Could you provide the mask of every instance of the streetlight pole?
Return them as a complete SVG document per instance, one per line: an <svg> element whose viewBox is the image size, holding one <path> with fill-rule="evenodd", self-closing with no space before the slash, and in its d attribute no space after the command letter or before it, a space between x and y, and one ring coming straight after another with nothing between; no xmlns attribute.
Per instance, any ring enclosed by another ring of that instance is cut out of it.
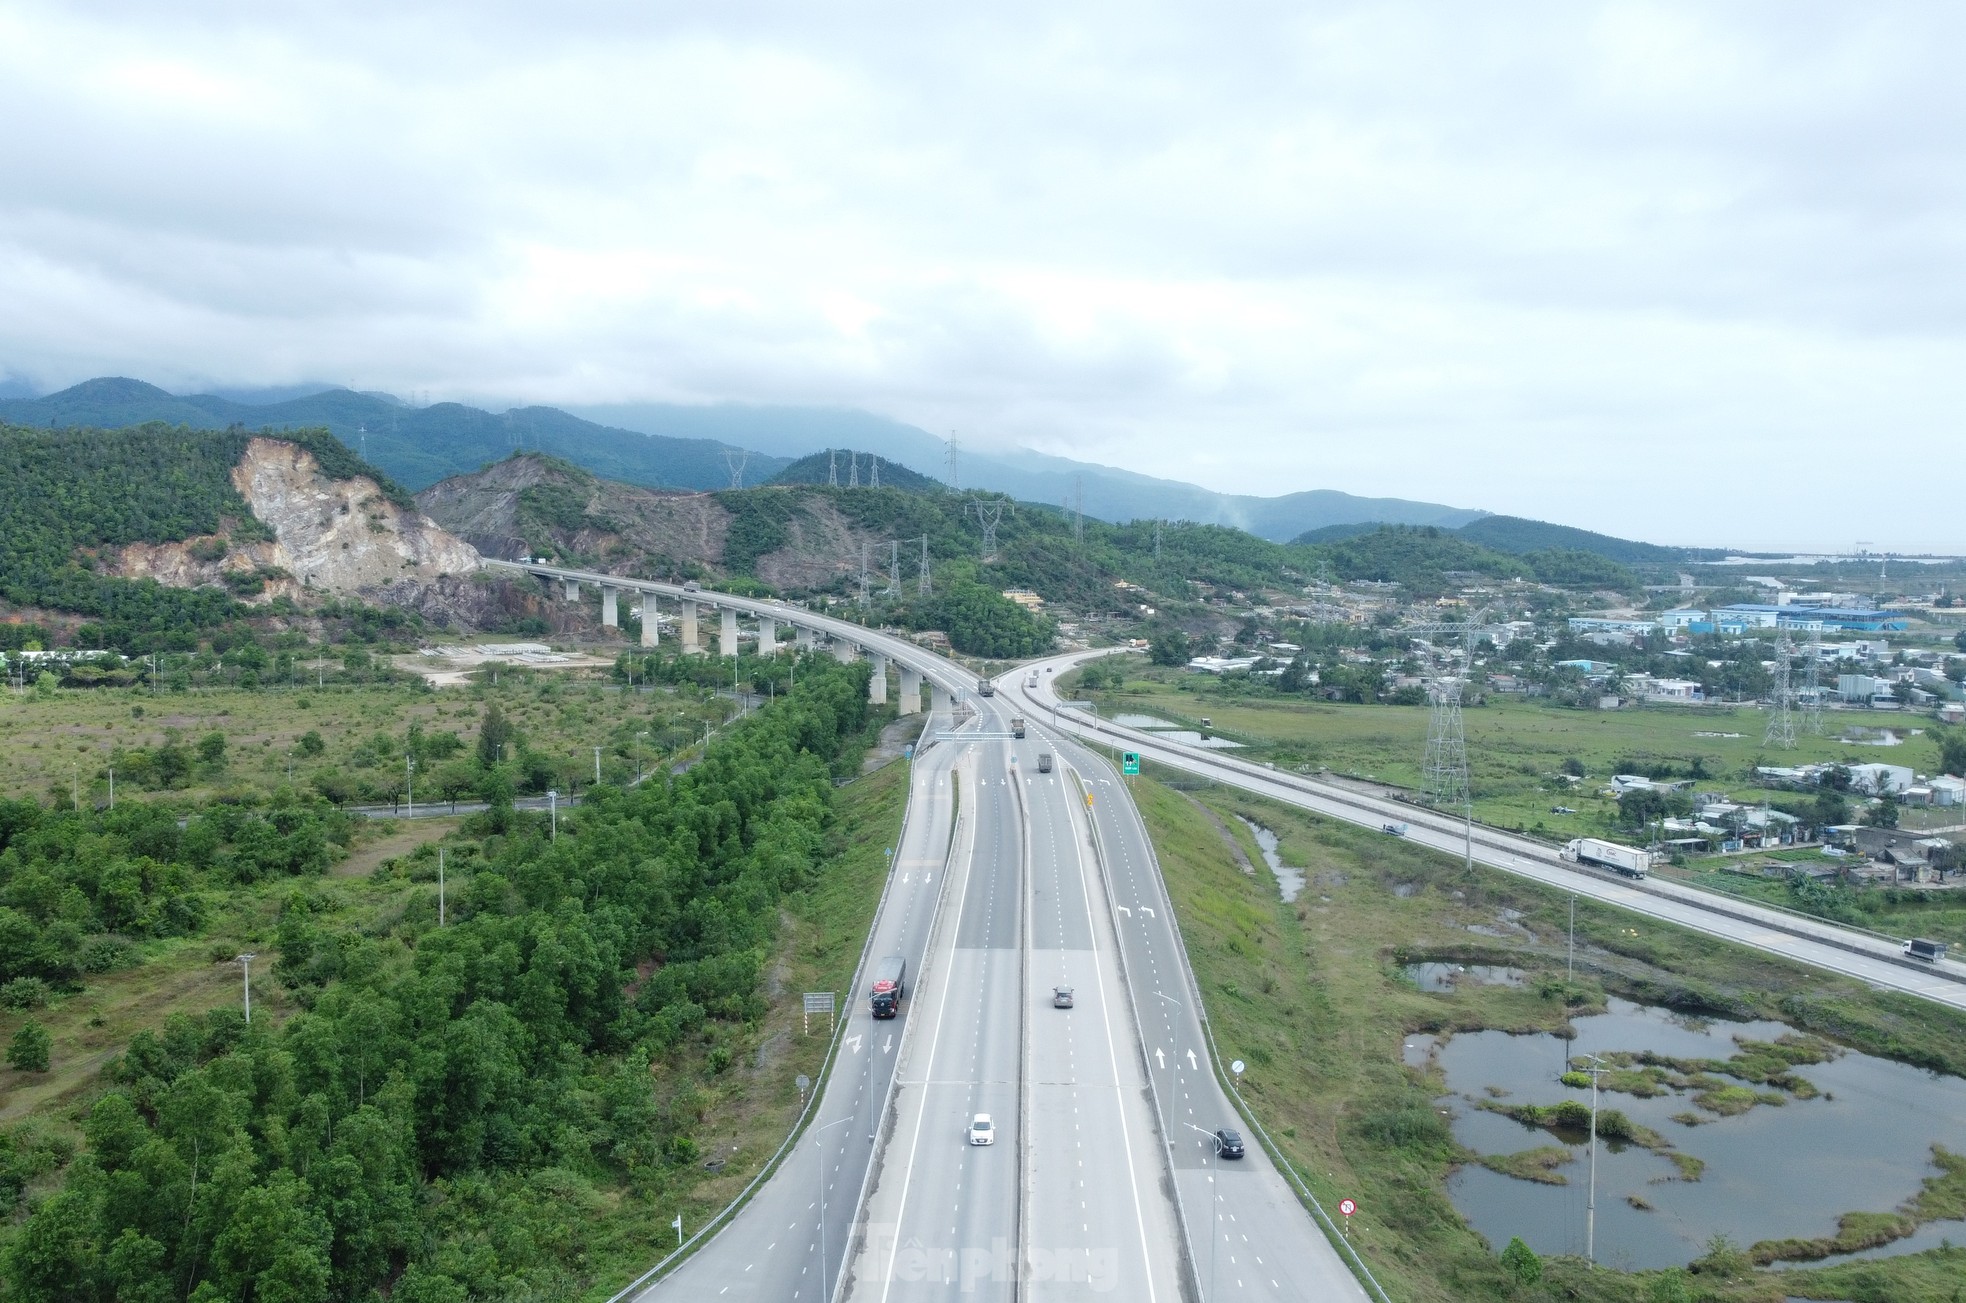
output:
<svg viewBox="0 0 1966 1303"><path fill-rule="evenodd" d="M557 789L549 789L550 838L551 842L557 840Z"/></svg>
<svg viewBox="0 0 1966 1303"><path fill-rule="evenodd" d="M115 805L114 769L112 764L108 769L108 808L113 812Z"/></svg>
<svg viewBox="0 0 1966 1303"><path fill-rule="evenodd" d="M1219 1196L1219 1183L1216 1178L1220 1160L1218 1143L1213 1133L1191 1123L1185 1123L1189 1128L1198 1132L1208 1138L1211 1158L1208 1167L1211 1190L1211 1222L1209 1287L1206 1298L1212 1301L1215 1296L1216 1272L1216 1242L1218 1238Z"/></svg>
<svg viewBox="0 0 1966 1303"><path fill-rule="evenodd" d="M594 755L594 766L595 776L594 781L596 786L600 785L602 780L601 775L601 752L602 748L599 745L592 748Z"/></svg>
<svg viewBox="0 0 1966 1303"><path fill-rule="evenodd" d="M820 1265L819 1297L823 1301L831 1296L827 1285L827 1272L829 1256L827 1241L824 1192L825 1186L824 1158L825 1152L819 1136L826 1130L852 1120L850 1115L814 1129L813 1139L818 1157L818 1195L821 1256Z"/></svg>
<svg viewBox="0 0 1966 1303"><path fill-rule="evenodd" d="M249 1027L251 1018L250 993L250 962L257 957L255 952L245 952L236 956L236 961L242 964L244 975L243 980L244 1010L245 1022Z"/></svg>
<svg viewBox="0 0 1966 1303"><path fill-rule="evenodd" d="M441 929L445 924L445 850L440 845L439 854L439 925Z"/></svg>
<svg viewBox="0 0 1966 1303"><path fill-rule="evenodd" d="M414 819L413 775L414 767L414 757L406 753L406 789L408 813L409 818Z"/></svg>

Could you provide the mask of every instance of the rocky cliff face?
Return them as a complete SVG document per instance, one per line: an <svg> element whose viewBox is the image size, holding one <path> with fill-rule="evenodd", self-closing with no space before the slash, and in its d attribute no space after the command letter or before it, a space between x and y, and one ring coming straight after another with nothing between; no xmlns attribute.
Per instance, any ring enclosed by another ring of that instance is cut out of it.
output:
<svg viewBox="0 0 1966 1303"><path fill-rule="evenodd" d="M257 519L273 531L275 539L233 542L218 536L173 543L128 545L114 561L116 573L181 587L226 583L228 577L257 576L266 586L245 600L266 601L281 593L298 599L310 594L350 596L418 609L439 620L474 623L470 613L486 604L485 585L478 581L478 551L420 513L403 510L366 477L335 480L324 475L311 452L274 438L255 438L233 470L231 479Z"/></svg>
<svg viewBox="0 0 1966 1303"><path fill-rule="evenodd" d="M671 576L699 569L728 572L726 549L734 518L714 494L652 490L602 479L551 458L521 454L469 475L443 481L418 494L418 504L435 521L488 555L513 560L525 555L549 555L581 567L647 576ZM750 570L761 580L781 589L825 587L857 567L864 532L850 523L823 496L784 489L763 490L794 495L783 523L785 544L758 557Z"/></svg>

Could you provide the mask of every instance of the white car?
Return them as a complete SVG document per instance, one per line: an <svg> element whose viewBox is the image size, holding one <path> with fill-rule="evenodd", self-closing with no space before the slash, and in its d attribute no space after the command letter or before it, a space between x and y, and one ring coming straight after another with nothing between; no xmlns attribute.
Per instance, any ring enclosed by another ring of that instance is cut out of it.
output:
<svg viewBox="0 0 1966 1303"><path fill-rule="evenodd" d="M968 1141L973 1146L984 1146L992 1144L994 1139L994 1129L991 1117L985 1113L979 1113L974 1116L968 1128Z"/></svg>

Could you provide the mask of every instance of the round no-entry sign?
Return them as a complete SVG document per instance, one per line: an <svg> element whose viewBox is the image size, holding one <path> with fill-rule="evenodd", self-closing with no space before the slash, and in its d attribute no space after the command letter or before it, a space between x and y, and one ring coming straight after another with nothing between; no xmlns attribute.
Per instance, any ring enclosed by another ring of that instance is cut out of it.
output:
<svg viewBox="0 0 1966 1303"><path fill-rule="evenodd" d="M1339 1207L1342 1215L1348 1218L1356 1213L1357 1209L1357 1205L1352 1199L1346 1198L1340 1202Z"/></svg>

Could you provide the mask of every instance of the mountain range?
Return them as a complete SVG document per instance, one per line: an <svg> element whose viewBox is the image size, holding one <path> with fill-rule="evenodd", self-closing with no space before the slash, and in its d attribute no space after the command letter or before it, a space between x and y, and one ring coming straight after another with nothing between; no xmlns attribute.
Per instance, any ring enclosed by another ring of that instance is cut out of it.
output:
<svg viewBox="0 0 1966 1303"><path fill-rule="evenodd" d="M830 448L858 450L944 482L950 481L946 442L915 427L855 410L781 406L645 404L575 408L526 407L495 413L457 403L411 406L389 395L310 386L183 395L128 378L98 378L46 396L0 398L0 419L28 426L124 426L156 421L212 430L235 425L278 431L323 426L413 491L524 449L554 454L604 477L647 487L699 490L730 487L735 469L746 486L766 482L800 459ZM1328 489L1271 497L1224 494L1178 481L1022 450L960 453L953 480L960 488L993 491L1027 501L1067 504L1101 520L1163 519L1232 526L1278 542L1324 526L1365 521L1456 528L1489 514L1482 511L1400 499L1360 497Z"/></svg>
<svg viewBox="0 0 1966 1303"><path fill-rule="evenodd" d="M0 420L26 426L115 428L155 421L201 429L249 428L278 431L323 427L413 492L524 450L554 455L607 479L649 488L698 491L769 483L826 483L834 469L845 486L856 462L867 477L878 457L884 485L920 490L943 486L1000 493L1114 522L1152 519L1232 526L1274 542L1328 543L1383 525L1436 527L1498 551L1519 555L1547 549L1590 552L1625 565L1720 560L1722 550L1663 547L1549 523L1397 498L1367 498L1322 488L1273 497L1218 493L1195 485L1021 449L981 452L959 449L952 466L949 443L913 426L857 410L793 406L645 404L516 408L497 413L458 403L410 405L391 395L312 385L177 395L137 379L97 378L46 396L0 396ZM12 381L0 394L24 394Z"/></svg>

